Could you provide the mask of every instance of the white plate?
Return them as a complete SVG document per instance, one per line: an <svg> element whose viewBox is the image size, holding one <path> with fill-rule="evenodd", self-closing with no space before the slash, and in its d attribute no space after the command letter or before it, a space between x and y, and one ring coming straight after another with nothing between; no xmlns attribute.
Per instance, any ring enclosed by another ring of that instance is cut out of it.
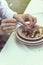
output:
<svg viewBox="0 0 43 65"><path fill-rule="evenodd" d="M43 37L42 40L34 42L28 41L25 40L19 37L17 33L16 34L16 39L18 42L19 43L27 45L38 45L43 44Z"/></svg>
<svg viewBox="0 0 43 65"><path fill-rule="evenodd" d="M43 40L43 37L33 38L29 38L25 37L22 33L22 30L24 26L21 26L17 28L16 35L16 39L19 40L17 41L26 45L37 45L42 44Z"/></svg>

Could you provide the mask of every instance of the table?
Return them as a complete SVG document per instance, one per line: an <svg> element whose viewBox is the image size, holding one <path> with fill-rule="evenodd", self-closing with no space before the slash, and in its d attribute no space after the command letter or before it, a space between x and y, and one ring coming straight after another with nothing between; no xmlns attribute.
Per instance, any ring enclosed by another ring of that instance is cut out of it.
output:
<svg viewBox="0 0 43 65"><path fill-rule="evenodd" d="M26 46L22 44L22 45L18 43L15 39L15 33L13 32L9 38L6 44L2 50L0 54L0 65L43 65L43 44L38 46ZM24 13L27 13L29 9L29 7L28 5ZM43 15L41 13L40 16L42 18L41 16ZM38 17L36 14L35 12L36 17ZM31 1L30 4L31 6ZM42 12L42 11L41 10L41 12ZM33 13L32 14L33 16Z"/></svg>

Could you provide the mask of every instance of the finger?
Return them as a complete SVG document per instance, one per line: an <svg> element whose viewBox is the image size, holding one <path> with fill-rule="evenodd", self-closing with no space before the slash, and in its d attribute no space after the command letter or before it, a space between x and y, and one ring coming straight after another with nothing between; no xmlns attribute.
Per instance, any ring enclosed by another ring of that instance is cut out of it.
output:
<svg viewBox="0 0 43 65"><path fill-rule="evenodd" d="M27 21L31 22L32 20L32 16L28 14L25 14L23 19L26 21Z"/></svg>
<svg viewBox="0 0 43 65"><path fill-rule="evenodd" d="M33 19L30 23L30 27L36 26L35 25L37 21L37 20L34 16Z"/></svg>
<svg viewBox="0 0 43 65"><path fill-rule="evenodd" d="M23 19L19 19L22 24L27 28L30 29L30 25L27 24Z"/></svg>
<svg viewBox="0 0 43 65"><path fill-rule="evenodd" d="M11 30L7 30L3 32L7 33L10 33L15 32L15 29Z"/></svg>
<svg viewBox="0 0 43 65"><path fill-rule="evenodd" d="M36 25L37 21L36 17L33 17L33 20Z"/></svg>
<svg viewBox="0 0 43 65"><path fill-rule="evenodd" d="M13 32L11 30L7 30L3 32L6 32L4 33L9 35Z"/></svg>
<svg viewBox="0 0 43 65"><path fill-rule="evenodd" d="M13 26L9 27L5 27L1 28L5 31L8 30L10 30L16 29L16 26Z"/></svg>
<svg viewBox="0 0 43 65"><path fill-rule="evenodd" d="M23 25L27 26L27 25L23 19L19 19L20 21Z"/></svg>
<svg viewBox="0 0 43 65"><path fill-rule="evenodd" d="M17 20L12 18L13 19L8 18L10 19L6 19L2 20L2 23L8 23L13 22L11 23L17 22Z"/></svg>
<svg viewBox="0 0 43 65"><path fill-rule="evenodd" d="M27 15L26 20L24 20L29 22L29 26L28 24L27 27L29 29L31 29L31 27L36 23L34 22L33 21L33 17L31 15Z"/></svg>
<svg viewBox="0 0 43 65"><path fill-rule="evenodd" d="M2 22L1 27L5 27L14 26L17 24L15 23L3 23Z"/></svg>

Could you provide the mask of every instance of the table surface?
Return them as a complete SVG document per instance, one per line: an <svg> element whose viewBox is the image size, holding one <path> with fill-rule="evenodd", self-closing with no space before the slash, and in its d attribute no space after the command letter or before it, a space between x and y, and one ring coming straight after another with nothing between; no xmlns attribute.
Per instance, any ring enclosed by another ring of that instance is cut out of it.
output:
<svg viewBox="0 0 43 65"><path fill-rule="evenodd" d="M13 32L9 38L6 44L0 53L0 65L43 65L43 44L38 46L26 46L22 44L22 45L15 40L15 33ZM27 9L30 9L28 5L24 13L28 13L26 12L30 13L28 12L29 10ZM42 12L40 15L41 19L42 17L41 18L42 14ZM38 16L36 16L38 19L39 14ZM31 1L30 4L31 6Z"/></svg>

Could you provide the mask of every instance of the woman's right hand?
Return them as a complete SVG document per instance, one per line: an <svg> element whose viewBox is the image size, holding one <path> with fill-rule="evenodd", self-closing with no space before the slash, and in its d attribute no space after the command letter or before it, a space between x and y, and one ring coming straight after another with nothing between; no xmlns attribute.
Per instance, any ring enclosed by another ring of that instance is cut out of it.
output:
<svg viewBox="0 0 43 65"><path fill-rule="evenodd" d="M15 20L17 19L12 19L14 18L10 19L3 19L1 22L1 28L4 33L10 33L14 31L15 31L17 21Z"/></svg>

